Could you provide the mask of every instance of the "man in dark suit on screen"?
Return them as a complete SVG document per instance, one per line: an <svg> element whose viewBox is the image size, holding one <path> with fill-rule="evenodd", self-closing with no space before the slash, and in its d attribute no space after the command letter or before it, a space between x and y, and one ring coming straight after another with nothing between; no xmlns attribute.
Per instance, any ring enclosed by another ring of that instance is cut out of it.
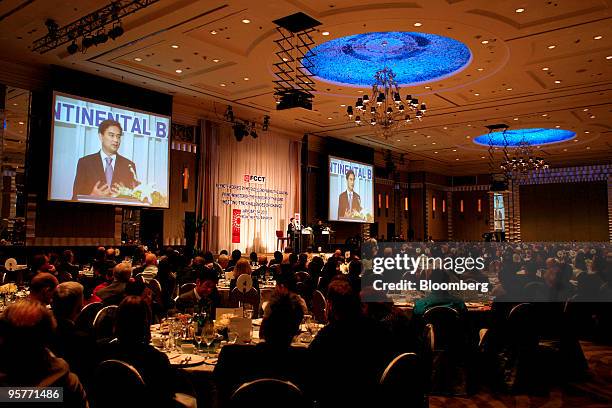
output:
<svg viewBox="0 0 612 408"><path fill-rule="evenodd" d="M125 187L131 189L135 188L138 184L135 164L131 161L117 153L121 143L122 131L121 125L117 121L109 119L102 122L97 129L101 144L101 151L83 157L79 159L73 187L73 200L77 200L77 195L85 195L103 197L116 196L120 187Z"/></svg>
<svg viewBox="0 0 612 408"><path fill-rule="evenodd" d="M355 178L355 174L352 170L348 170L345 175L347 183L347 190L339 195L338 202L338 218L351 218L355 215L360 213L362 209L360 197L354 190Z"/></svg>

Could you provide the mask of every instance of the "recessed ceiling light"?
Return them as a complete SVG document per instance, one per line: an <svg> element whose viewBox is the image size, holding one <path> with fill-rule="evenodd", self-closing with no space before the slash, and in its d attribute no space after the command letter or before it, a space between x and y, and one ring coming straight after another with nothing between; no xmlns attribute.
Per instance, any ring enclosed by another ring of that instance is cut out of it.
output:
<svg viewBox="0 0 612 408"><path fill-rule="evenodd" d="M456 152L458 150L456 149L452 149L453 152Z"/></svg>
<svg viewBox="0 0 612 408"><path fill-rule="evenodd" d="M583 111L586 112L589 110L588 108L584 108Z"/></svg>
<svg viewBox="0 0 612 408"><path fill-rule="evenodd" d="M442 128L445 130L447 130L449 128L445 126L445 127Z"/></svg>
<svg viewBox="0 0 612 408"><path fill-rule="evenodd" d="M415 27L419 27L422 26L422 23L418 22L415 22L414 25Z"/></svg>
<svg viewBox="0 0 612 408"><path fill-rule="evenodd" d="M591 115L590 117L591 119L595 119L597 117L595 115Z"/></svg>
<svg viewBox="0 0 612 408"><path fill-rule="evenodd" d="M248 77L244 77L243 80L246 81L250 80L250 78Z"/></svg>
<svg viewBox="0 0 612 408"><path fill-rule="evenodd" d="M474 93L475 96L479 96L481 94L478 93Z"/></svg>
<svg viewBox="0 0 612 408"><path fill-rule="evenodd" d="M438 154L438 151L434 151L435 154Z"/></svg>
<svg viewBox="0 0 612 408"><path fill-rule="evenodd" d="M560 128L560 126L558 125L556 125L555 128Z"/></svg>
<svg viewBox="0 0 612 408"><path fill-rule="evenodd" d="M564 148L563 151L566 152L569 150L566 148Z"/></svg>
<svg viewBox="0 0 612 408"><path fill-rule="evenodd" d="M478 68L477 71L482 71L485 69L483 68Z"/></svg>
<svg viewBox="0 0 612 408"><path fill-rule="evenodd" d="M431 86L426 86L423 88L427 89L431 89Z"/></svg>
<svg viewBox="0 0 612 408"><path fill-rule="evenodd" d="M363 93L363 90L359 90L356 92L360 93Z"/></svg>
<svg viewBox="0 0 612 408"><path fill-rule="evenodd" d="M574 142L578 142L578 139L574 139Z"/></svg>
<svg viewBox="0 0 612 408"><path fill-rule="evenodd" d="M516 117L512 119L515 121L518 121L520 119Z"/></svg>
<svg viewBox="0 0 612 408"><path fill-rule="evenodd" d="M427 135L426 138L431 138L431 135Z"/></svg>
<svg viewBox="0 0 612 408"><path fill-rule="evenodd" d="M326 118L329 120L330 120L334 119L331 117Z"/></svg>
<svg viewBox="0 0 612 408"><path fill-rule="evenodd" d="M484 40L482 41L481 42L481 43L486 45L487 44L490 42L488 40Z"/></svg>
<svg viewBox="0 0 612 408"><path fill-rule="evenodd" d="M136 61L139 62L143 61L142 60L142 58L138 57L137 57L133 59Z"/></svg>
<svg viewBox="0 0 612 408"><path fill-rule="evenodd" d="M603 36L601 35L596 35L598 36L594 36L593 39L595 40L599 40L603 38Z"/></svg>
<svg viewBox="0 0 612 408"><path fill-rule="evenodd" d="M547 67L543 67L542 69L543 71L547 71L551 68Z"/></svg>
<svg viewBox="0 0 612 408"><path fill-rule="evenodd" d="M590 146L587 146L586 149L589 150L591 149Z"/></svg>
<svg viewBox="0 0 612 408"><path fill-rule="evenodd" d="M243 19L242 22L246 24L248 24L252 21L248 19L247 19Z"/></svg>
<svg viewBox="0 0 612 408"><path fill-rule="evenodd" d="M509 91L512 91L513 88L508 88L505 90Z"/></svg>
<svg viewBox="0 0 612 408"><path fill-rule="evenodd" d="M485 159L485 156L481 156L481 159Z"/></svg>
<svg viewBox="0 0 612 408"><path fill-rule="evenodd" d="M415 147L418 145L414 144L411 146Z"/></svg>
<svg viewBox="0 0 612 408"><path fill-rule="evenodd" d="M175 45L171 45L172 48L177 49L179 48L179 46L174 44Z"/></svg>
<svg viewBox="0 0 612 408"><path fill-rule="evenodd" d="M608 60L611 60L612 59L612 55L608 55L610 56L606 56L607 61Z"/></svg>
<svg viewBox="0 0 612 408"><path fill-rule="evenodd" d="M216 30L212 30L211 29L210 34L215 35L217 34L217 31Z"/></svg>
<svg viewBox="0 0 612 408"><path fill-rule="evenodd" d="M432 145L436 145L436 142L432 142Z"/></svg>
<svg viewBox="0 0 612 408"><path fill-rule="evenodd" d="M345 107L347 105L344 104L340 104L341 107Z"/></svg>
<svg viewBox="0 0 612 408"><path fill-rule="evenodd" d="M454 159L457 161L459 161L459 158Z"/></svg>
<svg viewBox="0 0 612 408"><path fill-rule="evenodd" d="M20 125L24 125L24 122L23 121L19 121L18 124Z"/></svg>
<svg viewBox="0 0 612 408"><path fill-rule="evenodd" d="M561 82L561 80L555 80L555 82L554 80L555 84L560 84Z"/></svg>
<svg viewBox="0 0 612 408"><path fill-rule="evenodd" d="M321 34L324 36L328 36L330 34L329 31L323 31Z"/></svg>
<svg viewBox="0 0 612 408"><path fill-rule="evenodd" d="M517 13L522 13L526 10L523 8L518 8L514 11Z"/></svg>
<svg viewBox="0 0 612 408"><path fill-rule="evenodd" d="M175 72L180 74L181 72L182 74L182 70L181 69L177 69L176 71L175 69Z"/></svg>
<svg viewBox="0 0 612 408"><path fill-rule="evenodd" d="M587 134L591 133L588 131L583 132L586 134Z"/></svg>
<svg viewBox="0 0 612 408"><path fill-rule="evenodd" d="M473 126L471 124L467 124L468 128L469 127Z"/></svg>
<svg viewBox="0 0 612 408"><path fill-rule="evenodd" d="M221 83L220 85L221 87L225 87L227 85L225 83Z"/></svg>
<svg viewBox="0 0 612 408"><path fill-rule="evenodd" d="M18 104L17 103L13 103L13 106L18 106Z"/></svg>
<svg viewBox="0 0 612 408"><path fill-rule="evenodd" d="M556 45L550 45L549 44L548 49L552 49L556 48Z"/></svg>
<svg viewBox="0 0 612 408"><path fill-rule="evenodd" d="M466 139L470 139L472 137L468 135L467 137L466 135Z"/></svg>
<svg viewBox="0 0 612 408"><path fill-rule="evenodd" d="M221 60L217 59L214 59L212 61L215 63L217 63Z"/></svg>
<svg viewBox="0 0 612 408"><path fill-rule="evenodd" d="M284 57L281 59L285 62L287 62L289 59L285 57Z"/></svg>
<svg viewBox="0 0 612 408"><path fill-rule="evenodd" d="M542 114L542 117L546 117L549 115L547 114Z"/></svg>
<svg viewBox="0 0 612 408"><path fill-rule="evenodd" d="M395 141L399 142L402 140L398 139Z"/></svg>

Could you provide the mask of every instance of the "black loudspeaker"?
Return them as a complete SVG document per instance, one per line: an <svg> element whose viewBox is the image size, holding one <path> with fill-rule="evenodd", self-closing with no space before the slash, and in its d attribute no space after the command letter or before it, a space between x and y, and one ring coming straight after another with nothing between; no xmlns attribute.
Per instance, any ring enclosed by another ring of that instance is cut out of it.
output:
<svg viewBox="0 0 612 408"><path fill-rule="evenodd" d="M190 249L195 247L196 235L196 217L195 212L185 212L185 226L184 230L186 242L186 248Z"/></svg>

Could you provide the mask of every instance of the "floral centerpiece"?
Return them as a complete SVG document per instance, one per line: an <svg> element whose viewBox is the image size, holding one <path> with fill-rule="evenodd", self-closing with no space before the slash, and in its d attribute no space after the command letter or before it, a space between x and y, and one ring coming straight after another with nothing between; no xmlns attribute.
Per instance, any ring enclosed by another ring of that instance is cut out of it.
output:
<svg viewBox="0 0 612 408"><path fill-rule="evenodd" d="M229 329L230 323L231 318L235 316L234 315L230 313L225 313L227 314L222 314L221 317L217 316L214 327L216 332L223 336L224 339L227 340L228 336Z"/></svg>
<svg viewBox="0 0 612 408"><path fill-rule="evenodd" d="M135 199L143 203L147 203L152 206L157 206L166 207L168 204L168 197L164 195L155 187L155 183L147 184L141 183L133 189L121 185L118 187L114 196L118 198L122 198Z"/></svg>
<svg viewBox="0 0 612 408"><path fill-rule="evenodd" d="M7 284L0 286L0 294L4 294L2 295L9 294L13 294L17 292L17 285L14 283L7 283Z"/></svg>

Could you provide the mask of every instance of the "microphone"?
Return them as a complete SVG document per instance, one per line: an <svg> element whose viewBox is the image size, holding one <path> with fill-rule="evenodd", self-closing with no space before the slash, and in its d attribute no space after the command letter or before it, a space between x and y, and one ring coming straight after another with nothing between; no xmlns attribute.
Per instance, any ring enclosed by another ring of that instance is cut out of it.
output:
<svg viewBox="0 0 612 408"><path fill-rule="evenodd" d="M137 183L132 183L134 184L138 183L136 173L131 163L128 164L129 169L133 176L134 180Z"/></svg>

